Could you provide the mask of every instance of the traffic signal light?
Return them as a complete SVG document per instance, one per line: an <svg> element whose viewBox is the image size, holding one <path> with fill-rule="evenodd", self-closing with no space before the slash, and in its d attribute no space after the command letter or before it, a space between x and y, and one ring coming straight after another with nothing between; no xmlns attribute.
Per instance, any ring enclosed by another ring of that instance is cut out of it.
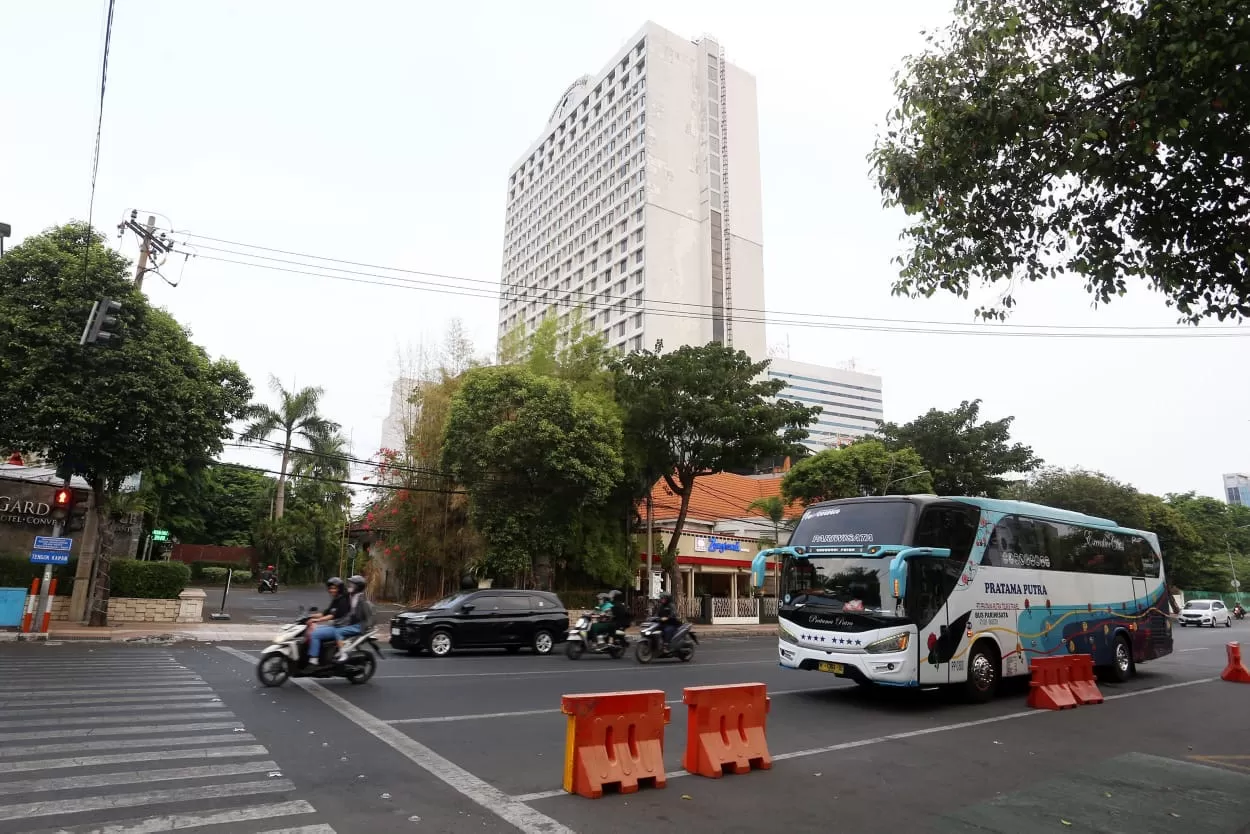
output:
<svg viewBox="0 0 1250 834"><path fill-rule="evenodd" d="M94 303L80 341L80 345L106 342L114 338L118 335L114 330L118 321L117 314L122 308L121 302L109 298L105 298Z"/></svg>
<svg viewBox="0 0 1250 834"><path fill-rule="evenodd" d="M57 490L54 496L52 511L52 517L57 520L65 520L68 516L73 503L73 494L71 489L64 487Z"/></svg>

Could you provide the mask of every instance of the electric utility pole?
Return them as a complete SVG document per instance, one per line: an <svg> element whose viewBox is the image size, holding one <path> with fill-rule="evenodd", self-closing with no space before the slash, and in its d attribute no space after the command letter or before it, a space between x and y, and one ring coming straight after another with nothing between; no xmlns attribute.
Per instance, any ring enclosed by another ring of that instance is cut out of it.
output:
<svg viewBox="0 0 1250 834"><path fill-rule="evenodd" d="M140 238L140 250L137 262L134 282L136 288L141 290L144 277L147 272L157 268L148 266L149 260L154 252L161 255L167 255L172 249L172 244L165 236L163 232L160 236L155 234L155 216L148 215L146 226L141 226L137 221L137 211L132 210L129 220L119 225L119 231L131 230Z"/></svg>

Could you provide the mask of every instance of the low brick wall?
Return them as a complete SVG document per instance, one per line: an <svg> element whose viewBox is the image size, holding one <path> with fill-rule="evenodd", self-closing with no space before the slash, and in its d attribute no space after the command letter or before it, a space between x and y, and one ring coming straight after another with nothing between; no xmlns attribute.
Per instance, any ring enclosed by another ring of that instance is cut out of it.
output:
<svg viewBox="0 0 1250 834"><path fill-rule="evenodd" d="M110 625L144 622L167 623L202 623L203 610L206 594L202 589L185 589L177 599L110 598L108 621ZM58 596L53 601L50 619L54 621L69 621L70 596Z"/></svg>

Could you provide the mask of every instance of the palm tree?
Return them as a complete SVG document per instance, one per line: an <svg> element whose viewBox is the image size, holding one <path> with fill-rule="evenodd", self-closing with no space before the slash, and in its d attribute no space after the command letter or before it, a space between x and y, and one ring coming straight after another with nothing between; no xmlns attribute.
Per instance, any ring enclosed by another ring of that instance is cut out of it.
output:
<svg viewBox="0 0 1250 834"><path fill-rule="evenodd" d="M275 376L271 381L271 388L278 396L280 403L278 409L262 404L252 404L245 416L251 420L239 440L244 443L260 443L277 432L281 441L272 445L281 451L281 462L275 496L274 518L279 520L284 514L286 476L293 454L311 450L318 444L323 444L338 431L339 425L318 414L319 401L324 392L321 387L306 387L293 393L287 391ZM302 438L308 445L309 449L303 450L293 445L297 438Z"/></svg>
<svg viewBox="0 0 1250 834"><path fill-rule="evenodd" d="M792 529L795 525L795 519L786 519L787 505L780 496L769 496L757 499L748 505L747 510L760 512L766 516L773 525L773 546L780 546L780 532L784 529ZM776 566L776 593L779 600L780 597L780 567L779 560L773 559Z"/></svg>

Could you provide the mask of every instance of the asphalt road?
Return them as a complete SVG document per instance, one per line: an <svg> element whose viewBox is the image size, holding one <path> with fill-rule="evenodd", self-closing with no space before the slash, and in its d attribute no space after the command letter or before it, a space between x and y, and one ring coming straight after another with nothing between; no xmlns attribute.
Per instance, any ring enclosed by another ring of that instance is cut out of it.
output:
<svg viewBox="0 0 1250 834"><path fill-rule="evenodd" d="M0 646L0 832L157 832L197 826L204 832L544 832L733 832L906 829L943 832L1242 831L1250 815L1250 686L1219 682L1226 640L1250 641L1250 622L1228 630L1176 629L1176 653L1141 669L1125 686L1103 685L1107 703L1059 712L1027 710L1023 685L987 705L969 706L941 692L862 692L837 679L778 668L771 638L706 639L694 663L640 666L631 660L484 653L441 659L392 655L371 683L356 688L343 680L266 690L254 682L255 646L192 644L172 647ZM665 752L669 786L593 801L560 791L565 723L558 706L562 693L663 689L674 706ZM682 686L763 681L773 697L767 732L774 768L716 780L678 774L685 733Z"/></svg>
<svg viewBox="0 0 1250 834"><path fill-rule="evenodd" d="M226 595L225 610L230 616L230 622L260 624L273 624L295 620L298 616L300 607L307 608L311 606L324 607L328 600L328 594L322 586L296 587L280 585L277 593L257 593L257 583L251 582L239 585L233 585ZM210 614L220 612L222 605L223 587L205 587L206 597L203 618L205 622L211 621ZM404 609L398 605L374 602L375 622L379 624L388 623L394 613Z"/></svg>

